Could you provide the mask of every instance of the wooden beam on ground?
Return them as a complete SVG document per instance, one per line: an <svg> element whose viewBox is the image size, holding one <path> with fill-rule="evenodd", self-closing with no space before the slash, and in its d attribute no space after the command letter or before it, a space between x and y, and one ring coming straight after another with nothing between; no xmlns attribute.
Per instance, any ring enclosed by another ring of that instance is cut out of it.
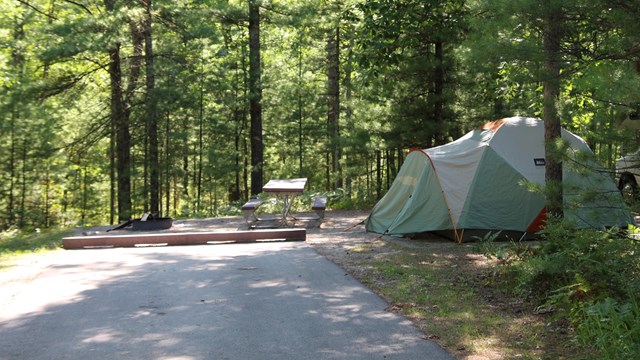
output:
<svg viewBox="0 0 640 360"><path fill-rule="evenodd" d="M127 247L144 246L173 245L202 245L219 242L240 242L244 243L248 242L267 241L306 241L306 229L292 228L294 229L272 229L245 231L209 232L193 232L171 233L147 234L115 235L82 236L76 237L67 237L62 239L63 248L68 249L99 248L100 247Z"/></svg>

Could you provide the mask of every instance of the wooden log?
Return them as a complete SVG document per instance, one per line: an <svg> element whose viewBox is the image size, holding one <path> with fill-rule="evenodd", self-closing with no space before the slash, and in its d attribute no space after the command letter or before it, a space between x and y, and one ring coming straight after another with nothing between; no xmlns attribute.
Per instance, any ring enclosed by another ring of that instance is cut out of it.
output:
<svg viewBox="0 0 640 360"><path fill-rule="evenodd" d="M111 236L107 235L68 237L62 239L63 248L68 249L76 249L106 247L131 247L149 245L201 245L219 242L240 242L273 241L277 240L284 241L306 241L306 229L292 228L294 229L271 229L247 231L209 232L191 232L175 233L141 234L121 235Z"/></svg>

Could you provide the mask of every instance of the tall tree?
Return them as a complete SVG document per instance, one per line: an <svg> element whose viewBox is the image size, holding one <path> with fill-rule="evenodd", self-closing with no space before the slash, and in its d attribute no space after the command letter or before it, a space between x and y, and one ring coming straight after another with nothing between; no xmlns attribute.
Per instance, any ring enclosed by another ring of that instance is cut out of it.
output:
<svg viewBox="0 0 640 360"><path fill-rule="evenodd" d="M341 155L340 146L340 49L340 28L337 26L329 32L326 49L327 55L327 122L329 151L328 151L327 178L327 190L342 187L342 181L340 171L340 159Z"/></svg>
<svg viewBox="0 0 640 360"><path fill-rule="evenodd" d="M117 181L117 195L118 221L123 222L130 219L132 212L130 171L131 161L130 149L131 147L131 138L129 126L129 119L127 107L125 104L124 84L121 66L120 43L116 41L110 45L110 49L107 50L109 55L109 63L108 70L110 81L110 114L115 140L115 161ZM116 11L115 4L115 0L105 0L105 7L108 13L113 13Z"/></svg>
<svg viewBox="0 0 640 360"><path fill-rule="evenodd" d="M545 181L548 188L547 195L547 214L559 220L563 217L562 160L557 154L555 147L557 143L561 138L561 126L556 105L560 91L560 65L562 58L561 54L562 30L562 25L564 21L563 8L556 0L546 0L542 3L544 7L543 20L544 72L543 79L543 105L545 136L545 155L546 159L545 168Z"/></svg>
<svg viewBox="0 0 640 360"><path fill-rule="evenodd" d="M20 113L18 100L20 91L14 90L16 93L10 103L9 108L9 145L9 159L8 163L9 171L9 180L7 218L8 225L15 223L16 219L16 196L15 198L17 184L16 173L16 167L18 155L18 145L19 141L18 134L18 124L20 121ZM14 70L16 80L16 84L21 84L24 80L25 55L21 52L24 50L22 46L15 46L11 53L11 64ZM13 35L17 44L25 40L24 19L20 16L15 19L14 31Z"/></svg>
<svg viewBox="0 0 640 360"><path fill-rule="evenodd" d="M487 77L498 80L501 91L499 102L506 112L542 116L545 122L546 163L545 168L547 211L552 218L563 218L563 192L562 162L565 155L560 133L561 125L570 127L582 117L571 104L572 98L582 97L593 100L596 90L591 83L587 88L580 86L580 77L605 63L625 59L630 60L638 57L639 49L637 38L629 42L627 36L619 36L635 29L629 22L632 12L619 2L597 1L587 3L579 0L564 1L547 0L543 1L480 1L474 10L483 15L476 18L473 42L470 49L477 52L479 60L493 67L494 74ZM584 117L588 119L595 118L592 114Z"/></svg>
<svg viewBox="0 0 640 360"><path fill-rule="evenodd" d="M415 0L392 1L377 0L360 3L363 18L358 39L359 51L358 55L361 66L368 70L368 76L377 80L381 95L381 102L390 98L394 102L385 139L391 146L410 147L418 146L427 147L443 143L450 128L455 128L460 126L453 122L453 111L456 98L455 86L456 82L454 67L454 50L460 43L466 31L466 16L467 10L465 1L449 0L430 2Z"/></svg>
<svg viewBox="0 0 640 360"><path fill-rule="evenodd" d="M131 138L122 91L122 78L120 50L120 44L114 44L113 48L109 50L109 55L110 59L109 70L111 94L111 118L115 128L116 152L118 218L120 222L129 220L132 212L130 171L131 159L130 153L131 143Z"/></svg>
<svg viewBox="0 0 640 360"><path fill-rule="evenodd" d="M143 24L144 32L145 56L146 80L146 114L147 138L149 142L148 156L149 166L149 202L150 206L149 211L153 214L159 214L159 193L160 187L158 135L158 120L157 99L155 87L155 80L154 57L152 30L152 0L141 0L141 3L145 10L145 15Z"/></svg>
<svg viewBox="0 0 640 360"><path fill-rule="evenodd" d="M248 0L249 12L249 88L250 113L251 129L250 128L251 158L251 194L256 195L262 192L263 180L264 150L263 138L262 101L261 66L260 22L261 18L260 11L261 0Z"/></svg>

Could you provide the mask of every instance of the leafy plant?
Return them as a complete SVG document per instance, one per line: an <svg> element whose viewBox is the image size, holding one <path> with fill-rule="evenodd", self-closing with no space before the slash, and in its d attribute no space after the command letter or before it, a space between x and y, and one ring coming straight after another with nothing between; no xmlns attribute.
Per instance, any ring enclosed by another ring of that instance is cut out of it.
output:
<svg viewBox="0 0 640 360"><path fill-rule="evenodd" d="M640 243L631 237L622 236L616 228L609 231L577 230L565 221L549 225L542 235L545 241L531 251L523 252L513 244L501 250L506 252L510 262L502 262L501 271L495 272L499 276L511 279L512 283L503 281L495 283L511 284L513 292L531 299L555 313L554 317L569 319L576 332L576 338L585 345L591 345L598 350L598 358L615 359L637 358L639 354L640 334L638 296L640 285ZM636 229L631 228L630 233L635 233Z"/></svg>
<svg viewBox="0 0 640 360"><path fill-rule="evenodd" d="M598 359L636 359L640 357L640 314L640 307L635 300L628 303L621 303L609 297L601 301L596 302L582 308L581 312L576 315L579 322L577 327L578 339L583 343L587 344L591 343L598 351Z"/></svg>

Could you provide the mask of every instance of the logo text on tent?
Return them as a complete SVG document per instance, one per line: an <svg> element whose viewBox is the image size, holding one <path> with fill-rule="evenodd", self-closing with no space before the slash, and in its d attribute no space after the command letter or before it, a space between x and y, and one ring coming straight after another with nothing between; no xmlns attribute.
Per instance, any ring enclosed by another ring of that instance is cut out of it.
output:
<svg viewBox="0 0 640 360"><path fill-rule="evenodd" d="M546 162L544 158L534 158L535 167L536 166L545 166L546 164Z"/></svg>

